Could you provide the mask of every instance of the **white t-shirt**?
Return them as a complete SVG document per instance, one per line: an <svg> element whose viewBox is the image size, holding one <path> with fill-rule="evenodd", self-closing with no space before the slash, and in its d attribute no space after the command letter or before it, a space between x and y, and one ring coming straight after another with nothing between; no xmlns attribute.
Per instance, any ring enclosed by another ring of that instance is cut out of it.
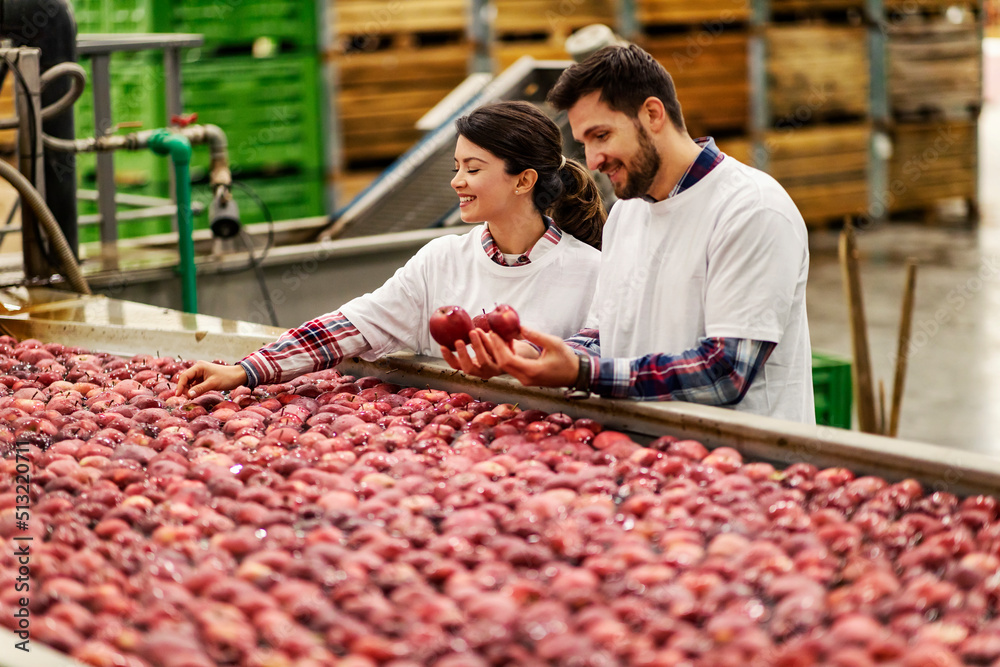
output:
<svg viewBox="0 0 1000 667"><path fill-rule="evenodd" d="M382 286L343 305L340 310L362 334L373 349L361 356L368 361L392 352L408 350L440 358L440 346L431 338L427 322L438 306L460 305L473 317L502 303L513 306L525 327L566 338L574 334L585 325L600 266L600 252L564 232L559 242L536 260L520 266L502 266L490 260L482 246L482 225L465 234L440 237L424 246Z"/></svg>
<svg viewBox="0 0 1000 667"><path fill-rule="evenodd" d="M736 410L807 423L815 423L811 368L811 352L805 300L809 259L807 233L803 219L789 196L773 178L728 156L693 187L663 201L651 203L641 199L620 200L614 205L604 229L601 273L591 312L599 326L602 357L631 358L657 353L678 354L698 346L700 337L733 337L773 342L777 345Z"/></svg>

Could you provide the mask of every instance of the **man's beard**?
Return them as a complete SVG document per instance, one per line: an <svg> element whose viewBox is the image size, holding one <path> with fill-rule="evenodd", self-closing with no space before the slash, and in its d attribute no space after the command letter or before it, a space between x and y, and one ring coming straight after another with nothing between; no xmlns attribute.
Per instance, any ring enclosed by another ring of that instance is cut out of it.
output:
<svg viewBox="0 0 1000 667"><path fill-rule="evenodd" d="M641 197L647 194L650 189L659 170L660 164L660 156L648 133L641 124L635 122L639 147L633 159L623 165L626 172L626 177L623 182L613 184L615 195L621 199L627 199Z"/></svg>

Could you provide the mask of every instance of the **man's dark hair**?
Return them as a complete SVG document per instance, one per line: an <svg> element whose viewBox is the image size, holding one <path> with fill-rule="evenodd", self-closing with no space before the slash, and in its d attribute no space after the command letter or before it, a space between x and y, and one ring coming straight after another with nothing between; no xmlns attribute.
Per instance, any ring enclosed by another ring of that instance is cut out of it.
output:
<svg viewBox="0 0 1000 667"><path fill-rule="evenodd" d="M643 103L651 96L661 100L672 124L681 132L687 132L672 77L660 63L637 45L603 47L581 63L575 64L564 71L547 96L547 101L559 110L569 110L580 98L600 90L600 99L612 109L636 119Z"/></svg>

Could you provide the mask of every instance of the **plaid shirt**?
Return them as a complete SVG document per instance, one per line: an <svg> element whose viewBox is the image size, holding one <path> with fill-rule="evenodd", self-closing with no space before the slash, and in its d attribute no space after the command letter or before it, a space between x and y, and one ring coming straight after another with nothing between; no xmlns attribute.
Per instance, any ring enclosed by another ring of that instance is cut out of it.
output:
<svg viewBox="0 0 1000 667"><path fill-rule="evenodd" d="M677 355L653 354L635 358L600 358L600 339L598 329L583 330L566 341L575 351L592 357L590 391L605 397L656 400L676 400L713 405L732 405L742 400L756 375L775 347L775 343L733 338L702 338L696 347ZM695 140L703 149L667 197L672 197L690 188L714 169L724 158L711 136Z"/></svg>
<svg viewBox="0 0 1000 667"><path fill-rule="evenodd" d="M669 194L667 198L675 196L688 189L698 182L714 169L724 159L724 154L719 151L712 137L702 137L694 141L702 148L701 152L684 173L681 178Z"/></svg>
<svg viewBox="0 0 1000 667"><path fill-rule="evenodd" d="M240 363L247 375L247 386L252 388L258 385L284 382L303 374L334 367L347 357L358 356L372 349L356 327L338 310L321 316L286 332L276 341L245 357ZM562 233L550 218L545 217L546 230L534 246L518 258L514 266L530 263L529 255L536 260L557 245L562 237ZM484 225L482 243L485 253L497 264L509 266L488 229L488 225Z"/></svg>

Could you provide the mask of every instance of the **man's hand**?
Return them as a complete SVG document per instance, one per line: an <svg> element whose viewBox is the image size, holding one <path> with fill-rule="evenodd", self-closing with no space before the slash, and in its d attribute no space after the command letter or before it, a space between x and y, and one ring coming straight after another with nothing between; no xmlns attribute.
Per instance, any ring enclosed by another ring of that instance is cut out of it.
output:
<svg viewBox="0 0 1000 667"><path fill-rule="evenodd" d="M444 346L441 347L442 356L451 367L480 378L487 379L503 373L496 363L492 353L488 348L489 342L482 330L474 328L470 333L471 344L467 345L461 341L456 341L456 349L454 353Z"/></svg>
<svg viewBox="0 0 1000 667"><path fill-rule="evenodd" d="M457 341L455 353L442 346L441 351L443 357L451 367L462 371L468 374L487 379L503 373L496 362L492 351L492 345L497 344L512 350L513 354L528 359L538 358L539 354L535 348L522 340L512 341L509 346L504 342L496 343L487 338L482 330L472 330L471 335L471 344L467 345L461 341Z"/></svg>
<svg viewBox="0 0 1000 667"><path fill-rule="evenodd" d="M225 391L246 384L247 380L246 373L240 364L232 366L212 363L204 361L199 361L179 375L176 391L176 396L183 396L189 398L194 398L208 391L214 390Z"/></svg>
<svg viewBox="0 0 1000 667"><path fill-rule="evenodd" d="M524 339L540 347L541 351L536 358L528 358L514 354L503 342L501 338L493 333L487 334L486 341L493 359L502 371L508 373L527 386L555 387L573 385L576 381L579 370L579 357L561 338L522 328L522 335Z"/></svg>

